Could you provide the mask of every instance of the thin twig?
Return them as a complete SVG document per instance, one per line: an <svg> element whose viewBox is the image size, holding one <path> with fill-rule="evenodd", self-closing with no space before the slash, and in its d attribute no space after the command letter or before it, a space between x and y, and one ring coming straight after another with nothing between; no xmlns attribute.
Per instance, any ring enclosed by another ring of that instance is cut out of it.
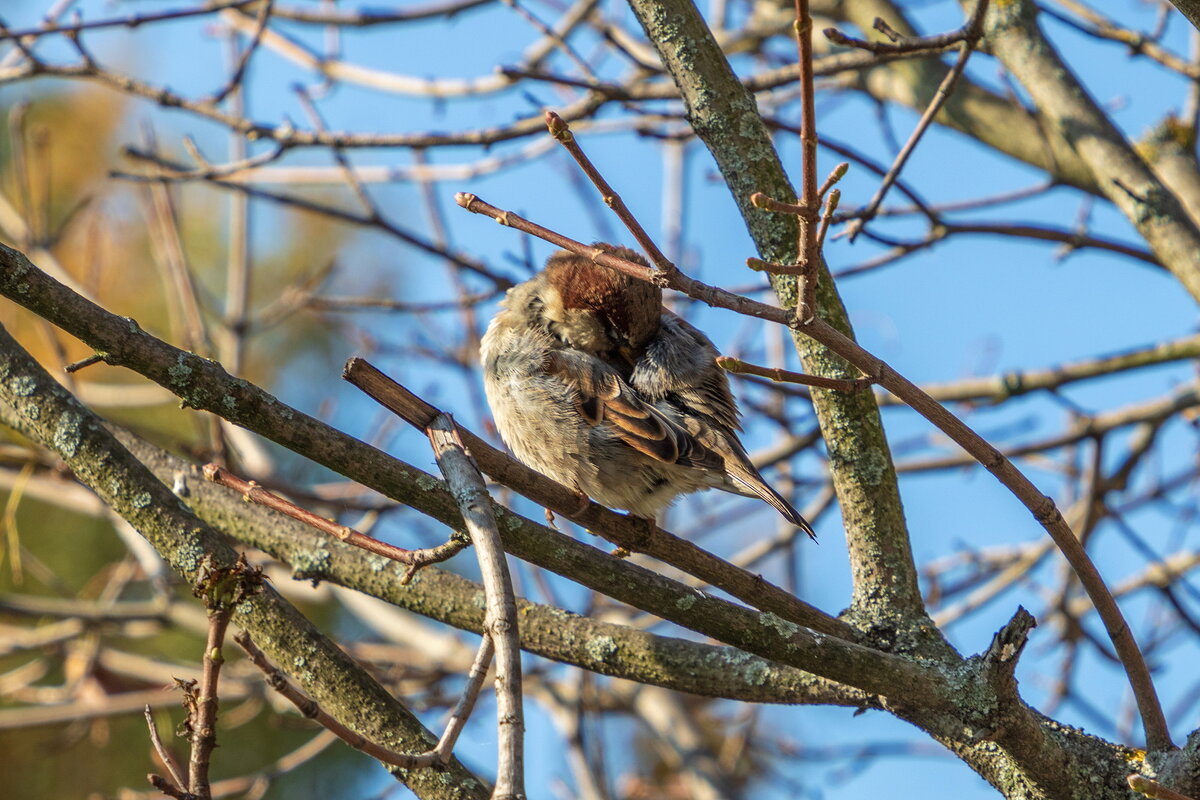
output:
<svg viewBox="0 0 1200 800"><path fill-rule="evenodd" d="M1148 742L1154 747L1169 746L1170 737L1154 685L1144 658L1121 611L1099 571L1052 499L1042 493L1009 459L945 408L885 363L830 326L818 319L803 327L803 331L854 365L931 422L969 453L1015 495L1045 529L1079 577L1081 583L1094 604L1126 672L1141 712Z"/></svg>
<svg viewBox="0 0 1200 800"><path fill-rule="evenodd" d="M874 382L869 376L855 380L828 378L803 374L777 368L771 368L754 365L736 358L721 355L716 360L717 365L730 373L754 375L778 382L792 383L842 391L858 391L870 387Z"/></svg>
<svg viewBox="0 0 1200 800"><path fill-rule="evenodd" d="M149 783L162 793L177 800L196 800L195 796L185 790L179 788L165 778L155 774L150 774L146 776Z"/></svg>
<svg viewBox="0 0 1200 800"><path fill-rule="evenodd" d="M262 591L262 571L249 566L243 553L233 565L227 568L213 567L210 561L202 564L192 591L202 599L208 613L208 627L199 692L195 697L194 713L189 713L188 727L191 734L191 750L189 762L187 791L201 800L211 800L211 789L208 777L211 754L216 745L216 726L218 711L218 686L220 671L224 663L223 648L226 631L235 607L248 597Z"/></svg>
<svg viewBox="0 0 1200 800"><path fill-rule="evenodd" d="M217 464L209 463L204 466L203 473L208 480L243 494L247 500L273 509L346 543L409 566L409 570L402 582L407 582L417 570L423 567L449 559L469 545L468 540L454 536L443 544L430 548L410 550L388 544L348 527L337 523L298 506L251 481L245 481Z"/></svg>
<svg viewBox="0 0 1200 800"><path fill-rule="evenodd" d="M839 204L841 195L839 189L833 189L828 195L821 218L817 236L817 245L818 253L823 247L827 233L834 214Z"/></svg>
<svg viewBox="0 0 1200 800"><path fill-rule="evenodd" d="M356 733L325 712L317 703L291 684L287 677L267 659L266 655L254 643L247 633L241 632L233 638L246 651L252 662L264 673L271 688L288 700L306 717L315 721L352 747L379 761L390 765L408 769L421 768L444 762L440 754L432 749L420 754L412 755L397 753L373 742Z"/></svg>
<svg viewBox="0 0 1200 800"><path fill-rule="evenodd" d="M851 223L843 234L853 241L867 221L872 218L930 124L948 99L958 79L964 71L968 60L982 34L984 16L989 0L976 0L976 5L963 31L961 50L954 66L946 75L912 133L896 157L892 166L860 216Z"/></svg>
<svg viewBox="0 0 1200 800"><path fill-rule="evenodd" d="M548 129L552 136L562 144L597 188L603 200L625 224L655 267L661 270L670 271L675 268L632 214L620 196L603 177L583 151L567 124L559 115L552 111L547 111L545 115Z"/></svg>
<svg viewBox="0 0 1200 800"><path fill-rule="evenodd" d="M161 761L168 771L176 787L185 786L185 780L181 769L175 757L165 746L160 738L150 705L146 704L144 708L144 714L152 744Z"/></svg>
<svg viewBox="0 0 1200 800"><path fill-rule="evenodd" d="M214 94L209 100L215 104L219 104L233 92L240 88L251 58L260 45L264 33L269 22L274 0L264 0L256 13L255 26L249 42L241 54L235 67L225 85Z"/></svg>
<svg viewBox="0 0 1200 800"><path fill-rule="evenodd" d="M243 8L261 0L227 0L197 7L149 13L140 13L117 18L111 18L60 25L48 25L44 27L5 31L0 36L0 42L9 39L23 40L56 34L65 34L111 27L123 27L134 29L145 24L162 21L183 19L188 17L212 14L227 9Z"/></svg>
<svg viewBox="0 0 1200 800"><path fill-rule="evenodd" d="M221 337L218 352L222 363L232 374L241 374L246 348L251 269L251 205L249 196L234 192L229 198L228 249L225 280L225 302L219 332ZM228 137L231 161L238 162L248 159L248 144L244 138L231 133ZM231 30L227 35L228 58L244 66L249 50L238 53L239 45L238 34ZM230 82L230 86L237 88L230 94L230 107L235 113L244 114L246 109L246 94L243 87Z"/></svg>
<svg viewBox="0 0 1200 800"><path fill-rule="evenodd" d="M87 367L104 361L103 355L95 354L66 365L63 370L68 373L74 373Z"/></svg>
<svg viewBox="0 0 1200 800"><path fill-rule="evenodd" d="M817 228L820 200L817 182L817 156L818 136L816 128L815 95L813 68L812 20L809 10L809 0L794 0L795 15L794 30L797 44L799 73L798 78L801 94L801 114L800 137L802 152L802 175L798 219L798 262L803 268L797 275L798 284L796 312L799 320L806 321L816 316L816 296L819 256Z"/></svg>
<svg viewBox="0 0 1200 800"><path fill-rule="evenodd" d="M828 40L839 45L851 47L878 55L938 51L968 40L971 32L968 25L956 31L924 37L906 37L893 43L875 42L849 36L834 28L827 28L822 32ZM883 20L876 18L876 28L890 37L897 34L889 29Z"/></svg>
<svg viewBox="0 0 1200 800"><path fill-rule="evenodd" d="M469 718L491 664L495 649L492 634L485 630L461 695L447 722L447 726L433 751L444 764L452 755L454 746Z"/></svg>
<svg viewBox="0 0 1200 800"><path fill-rule="evenodd" d="M791 326L794 316L793 312L753 300L701 282L687 276L668 262L656 263L657 270L621 258L595 246L586 245L528 220L512 212L499 209L473 194L460 192L455 195L456 203L467 211L492 218L502 225L530 234L589 259L600 265L633 277L673 289L711 306L729 309L741 314Z"/></svg>

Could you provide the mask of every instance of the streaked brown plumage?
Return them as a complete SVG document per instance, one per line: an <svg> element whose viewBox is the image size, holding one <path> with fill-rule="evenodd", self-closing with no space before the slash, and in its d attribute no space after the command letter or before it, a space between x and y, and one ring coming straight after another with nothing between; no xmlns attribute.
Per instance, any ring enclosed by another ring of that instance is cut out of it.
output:
<svg viewBox="0 0 1200 800"><path fill-rule="evenodd" d="M811 527L790 504L760 477L739 439L738 412L724 372L715 363L717 349L703 333L662 306L661 289L562 250L551 257L542 273L510 290L482 341L485 388L501 436L521 461L606 505L626 509L638 516L653 517L680 495L710 487L763 499L815 539ZM597 244L627 260L645 263L636 253L625 248Z"/></svg>

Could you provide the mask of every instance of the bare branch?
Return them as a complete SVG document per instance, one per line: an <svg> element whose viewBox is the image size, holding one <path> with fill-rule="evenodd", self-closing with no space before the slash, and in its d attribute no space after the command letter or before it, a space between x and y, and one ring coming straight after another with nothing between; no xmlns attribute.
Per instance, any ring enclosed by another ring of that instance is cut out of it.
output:
<svg viewBox="0 0 1200 800"><path fill-rule="evenodd" d="M443 544L435 547L412 550L397 547L381 541L304 509L250 481L244 481L215 463L204 465L203 472L206 479L241 493L247 501L268 507L314 528L338 540L403 564L409 567L406 580L423 567L447 560L463 550L471 542L464 538L453 537Z"/></svg>
<svg viewBox="0 0 1200 800"><path fill-rule="evenodd" d="M489 495L476 465L467 454L453 422L443 413L432 420L426 429L440 468L458 502L479 561L487 608L486 631L496 650L496 683L499 750L496 787L493 797L499 800L521 800L525 797L523 744L524 734L519 636L514 592Z"/></svg>

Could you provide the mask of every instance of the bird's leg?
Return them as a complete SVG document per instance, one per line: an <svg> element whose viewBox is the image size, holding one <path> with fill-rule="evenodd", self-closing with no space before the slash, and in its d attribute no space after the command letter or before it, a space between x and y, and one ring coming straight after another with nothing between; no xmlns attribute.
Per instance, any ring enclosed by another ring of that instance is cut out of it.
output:
<svg viewBox="0 0 1200 800"><path fill-rule="evenodd" d="M571 516L580 516L587 511L592 501L590 497L581 489L575 485L574 490L579 501L578 507L572 512Z"/></svg>
<svg viewBox="0 0 1200 800"><path fill-rule="evenodd" d="M572 488L578 500L578 506L564 515L570 518L578 517L584 514L588 509L592 501L588 495L581 489L577 485ZM545 508L545 515L548 525L558 531L556 524L554 512L551 509Z"/></svg>

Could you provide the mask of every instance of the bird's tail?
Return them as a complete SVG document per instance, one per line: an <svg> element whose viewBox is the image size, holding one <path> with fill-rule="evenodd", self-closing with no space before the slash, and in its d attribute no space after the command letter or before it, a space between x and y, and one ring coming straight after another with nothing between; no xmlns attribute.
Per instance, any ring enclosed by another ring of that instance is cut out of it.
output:
<svg viewBox="0 0 1200 800"><path fill-rule="evenodd" d="M792 524L803 529L812 540L818 540L809 522L781 495L764 481L760 474L750 465L742 465L726 462L726 474L740 492L756 496L768 503Z"/></svg>

